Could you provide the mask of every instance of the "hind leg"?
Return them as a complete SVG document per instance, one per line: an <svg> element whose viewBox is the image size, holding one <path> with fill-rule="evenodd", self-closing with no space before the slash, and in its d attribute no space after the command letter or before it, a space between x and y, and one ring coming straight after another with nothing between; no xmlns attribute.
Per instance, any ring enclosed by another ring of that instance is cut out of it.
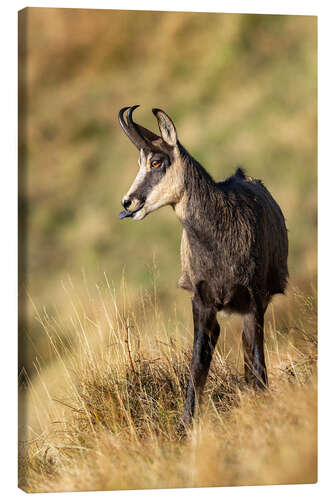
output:
<svg viewBox="0 0 333 500"><path fill-rule="evenodd" d="M267 303L263 303L261 299L256 297L252 301L250 311L243 316L243 332L242 336L244 353L244 365L245 379L247 383L255 388L265 389L268 385L267 374L264 353L264 314L267 307Z"/></svg>

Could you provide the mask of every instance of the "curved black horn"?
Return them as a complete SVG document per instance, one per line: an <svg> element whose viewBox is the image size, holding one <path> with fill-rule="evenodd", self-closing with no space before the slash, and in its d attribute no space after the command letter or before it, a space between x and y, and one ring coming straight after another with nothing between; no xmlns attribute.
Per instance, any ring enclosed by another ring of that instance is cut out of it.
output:
<svg viewBox="0 0 333 500"><path fill-rule="evenodd" d="M132 112L140 105L136 105L131 107L125 107L120 110L118 116L119 122L124 132L138 149L144 148L147 144L145 140L141 135L138 130L135 124L132 120ZM125 121L123 115L126 110L128 110L127 115L127 124Z"/></svg>
<svg viewBox="0 0 333 500"><path fill-rule="evenodd" d="M128 127L131 133L138 138L139 142L143 142L139 149L142 147L147 145L147 142L144 136L141 134L139 126L133 121L132 116L134 110L139 107L139 105L135 105L135 106L130 107L127 113L127 121Z"/></svg>
<svg viewBox="0 0 333 500"><path fill-rule="evenodd" d="M129 107L124 107L119 111L118 115L118 119L121 126L124 132L128 135L128 130L127 125L124 119L123 115L125 111L129 109Z"/></svg>

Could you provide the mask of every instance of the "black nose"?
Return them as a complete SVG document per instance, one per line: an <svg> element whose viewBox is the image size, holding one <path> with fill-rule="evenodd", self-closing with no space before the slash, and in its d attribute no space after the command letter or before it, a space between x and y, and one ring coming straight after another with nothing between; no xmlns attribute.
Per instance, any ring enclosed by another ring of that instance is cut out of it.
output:
<svg viewBox="0 0 333 500"><path fill-rule="evenodd" d="M129 199L124 199L123 201L122 199L122 204L125 209L127 209L131 204L131 200Z"/></svg>

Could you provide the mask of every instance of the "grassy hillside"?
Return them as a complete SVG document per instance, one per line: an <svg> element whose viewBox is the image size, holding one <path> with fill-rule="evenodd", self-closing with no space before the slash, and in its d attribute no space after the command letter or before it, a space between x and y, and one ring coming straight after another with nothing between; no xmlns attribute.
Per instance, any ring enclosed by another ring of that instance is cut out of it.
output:
<svg viewBox="0 0 333 500"><path fill-rule="evenodd" d="M316 323L314 300L316 293L316 146L316 19L311 17L105 11L70 9L28 9L21 14L21 51L22 79L20 155L20 203L24 230L21 239L23 270L21 274L20 363L23 402L21 484L30 491L50 491L76 489L148 487L285 482L315 481ZM240 345L240 319L221 319L223 329L207 393L210 402L189 443L178 442L176 420L181 410L192 329L189 296L175 287L180 272L179 251L181 228L171 209L167 207L139 222L117 220L121 199L137 172L137 151L121 131L116 118L120 107L141 103L136 120L155 131L157 127L150 108L161 107L174 119L181 142L218 180L230 175L239 164L252 176L261 178L279 203L286 217L290 243L290 285L286 296L277 299L266 329L266 345L272 389L257 399L243 388ZM258 433L253 421L263 421L260 452L257 445ZM132 352L128 350L128 323L133 337ZM175 470L165 467L171 456ZM233 463L227 476L223 467Z"/></svg>

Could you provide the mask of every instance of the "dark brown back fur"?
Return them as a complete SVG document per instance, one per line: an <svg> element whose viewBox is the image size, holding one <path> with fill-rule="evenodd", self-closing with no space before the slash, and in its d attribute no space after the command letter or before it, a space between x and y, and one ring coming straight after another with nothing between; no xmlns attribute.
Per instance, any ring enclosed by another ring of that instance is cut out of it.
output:
<svg viewBox="0 0 333 500"><path fill-rule="evenodd" d="M272 295L284 292L288 276L287 262L288 250L287 232L283 215L278 205L261 181L247 177L241 169L237 169L234 175L224 181L216 183L200 164L189 155L184 148L180 148L185 166L185 190L187 198L186 208L182 222L190 249L186 280L191 283L193 291L204 283L205 292L219 309L227 308L237 312L245 312L252 292L260 296L264 302L268 303Z"/></svg>

